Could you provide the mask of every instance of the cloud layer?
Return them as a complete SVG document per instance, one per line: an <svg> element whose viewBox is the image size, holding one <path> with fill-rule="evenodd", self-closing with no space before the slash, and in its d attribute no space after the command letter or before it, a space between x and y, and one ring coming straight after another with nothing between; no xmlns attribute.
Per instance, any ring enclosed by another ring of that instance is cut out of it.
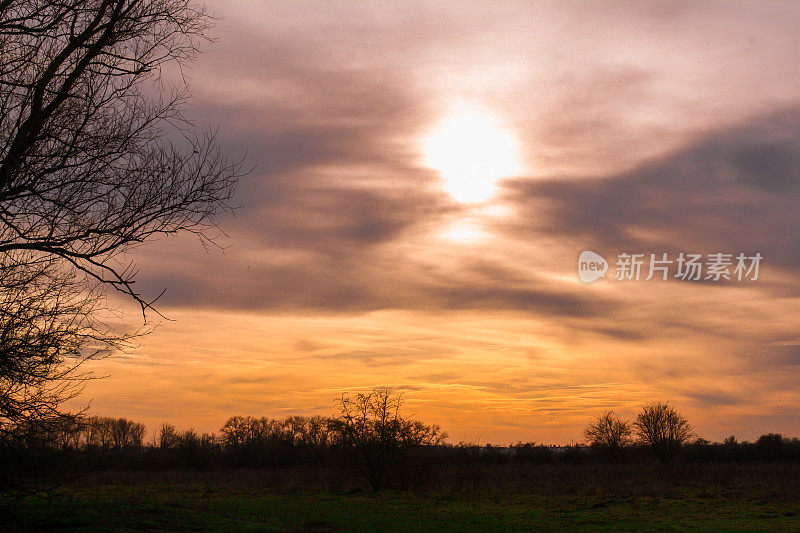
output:
<svg viewBox="0 0 800 533"><path fill-rule="evenodd" d="M800 262L800 106L797 3L616 3L606 4L526 2L463 8L444 3L354 4L227 2L213 5L222 17L217 43L201 56L192 74L195 120L220 124L225 149L233 156L246 153L255 170L241 183L236 216L222 222L225 249L206 251L190 238L169 239L141 249L136 258L144 291L157 295L164 287L163 310L180 320L149 338L137 356L100 365L113 377L92 387L97 406L132 416L133 399L148 390L147 420L173 419L211 430L233 411L264 414L324 409L341 389L388 385L409 391L415 412L469 438L576 439L584 419L604 407L632 411L644 400L672 399L695 417L698 428L717 438L733 431L800 431L785 417L798 415L792 391L798 377L798 278ZM486 205L461 205L443 191L440 175L424 166L419 140L457 104L492 110L520 142L526 172L499 183L497 195ZM753 283L601 282L588 286L576 280L576 256L586 248L602 253L759 252L765 257L760 280ZM452 238L459 226L471 228L469 239ZM758 427L758 412L781 427Z"/></svg>

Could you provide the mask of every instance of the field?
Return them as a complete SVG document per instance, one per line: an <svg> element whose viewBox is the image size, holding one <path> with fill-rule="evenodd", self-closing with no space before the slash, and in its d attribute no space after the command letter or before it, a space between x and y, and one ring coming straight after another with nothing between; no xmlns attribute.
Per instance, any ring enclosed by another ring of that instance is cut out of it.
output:
<svg viewBox="0 0 800 533"><path fill-rule="evenodd" d="M646 465L555 465L507 469L503 464L460 473L438 472L442 477L423 490L369 492L360 487L346 488L353 480L336 471L284 470L255 470L196 472L109 472L91 475L46 497L28 497L3 507L4 522L15 530L120 531L533 531L563 530L800 531L799 469L794 465ZM323 490L314 490L310 485L320 485Z"/></svg>

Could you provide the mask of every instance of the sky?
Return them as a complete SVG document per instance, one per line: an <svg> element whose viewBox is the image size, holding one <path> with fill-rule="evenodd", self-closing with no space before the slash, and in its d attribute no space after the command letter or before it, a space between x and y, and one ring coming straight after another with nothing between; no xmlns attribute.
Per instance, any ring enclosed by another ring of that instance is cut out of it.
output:
<svg viewBox="0 0 800 533"><path fill-rule="evenodd" d="M331 2L219 0L207 4L220 21L189 74L194 100L187 114L201 126L218 126L222 148L233 160L244 155L254 170L238 185L235 214L221 218L219 247L204 248L192 235L166 238L135 250L139 290L160 298L159 309L167 318L131 352L91 363L99 379L89 382L81 398L94 412L136 419L154 427L167 420L180 427L215 432L231 415L333 414L333 400L342 393L388 386L405 395L407 413L445 428L452 443L578 442L587 419L609 409L631 418L645 402L668 401L686 415L699 435L714 441L732 435L751 440L768 431L800 436L800 208L800 5L796 2ZM681 280L674 261L666 278L634 279L615 280L621 253L677 259L680 254L732 254L731 279ZM608 260L607 276L588 284L579 279L578 256L588 249ZM736 255L762 256L757 278L735 279Z"/></svg>

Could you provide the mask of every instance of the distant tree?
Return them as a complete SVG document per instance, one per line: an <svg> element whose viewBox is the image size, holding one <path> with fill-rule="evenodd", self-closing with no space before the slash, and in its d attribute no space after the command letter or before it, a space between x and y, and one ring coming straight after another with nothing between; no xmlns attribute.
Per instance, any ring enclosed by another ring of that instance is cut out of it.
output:
<svg viewBox="0 0 800 533"><path fill-rule="evenodd" d="M584 435L588 442L594 447L614 453L631 442L632 427L630 423L615 415L613 411L607 411L594 419L588 423L584 431Z"/></svg>
<svg viewBox="0 0 800 533"><path fill-rule="evenodd" d="M174 425L163 423L159 429L158 434L158 444L160 448L165 449L175 448L179 443L179 435Z"/></svg>
<svg viewBox="0 0 800 533"><path fill-rule="evenodd" d="M335 421L327 417L317 416L308 417L300 416L291 416L286 419L285 423L292 433L294 445L310 450L316 459L320 462L324 461L326 452L333 442L334 436Z"/></svg>
<svg viewBox="0 0 800 533"><path fill-rule="evenodd" d="M65 419L61 425L56 428L56 434L52 440L53 444L64 450L69 449L76 450L80 449L83 445L84 430L86 422L82 416L74 419L70 418Z"/></svg>
<svg viewBox="0 0 800 533"><path fill-rule="evenodd" d="M111 441L109 427L105 424L101 423L100 417L94 417L87 419L84 425L85 442L86 448L105 448L110 447Z"/></svg>
<svg viewBox="0 0 800 533"><path fill-rule="evenodd" d="M89 447L95 447L107 449L113 448L118 449L139 448L143 446L146 428L143 424L124 418L95 416L83 420L82 423L85 443Z"/></svg>
<svg viewBox="0 0 800 533"><path fill-rule="evenodd" d="M441 444L447 436L438 426L425 424L420 421L401 416L402 395L393 393L390 389L380 388L367 393L359 393L353 396L345 393L336 402L339 412L336 422L337 439L340 444L353 451L356 467L365 478L373 490L379 490L382 486L389 469L397 467L401 451L420 446Z"/></svg>
<svg viewBox="0 0 800 533"><path fill-rule="evenodd" d="M142 446L146 429L145 425L123 418L111 418L104 421L109 425L112 444L116 449L134 448L138 448Z"/></svg>
<svg viewBox="0 0 800 533"><path fill-rule="evenodd" d="M206 468L209 462L210 456L214 449L216 441L212 435L204 434L198 434L192 427L178 435L176 450L183 465L195 468Z"/></svg>
<svg viewBox="0 0 800 533"><path fill-rule="evenodd" d="M667 461L675 457L685 443L695 435L686 418L679 413L667 403L651 403L642 407L633 424L636 434L642 442L650 447L655 455L662 461Z"/></svg>
<svg viewBox="0 0 800 533"><path fill-rule="evenodd" d="M787 446L788 439L784 438L783 435L774 433L768 433L760 436L756 443L756 448L761 458L771 461L781 458Z"/></svg>
<svg viewBox="0 0 800 533"><path fill-rule="evenodd" d="M234 416L229 419L221 429L222 437L221 441L223 446L235 456L237 461L244 465L253 466L277 466L292 461L295 456L294 452L297 442L296 429L289 419L278 420L265 417L258 418L252 417Z"/></svg>
<svg viewBox="0 0 800 533"><path fill-rule="evenodd" d="M233 416L227 420L220 430L224 444L230 448L236 448L244 446L252 442L255 437L256 432L254 426L256 421L253 417Z"/></svg>

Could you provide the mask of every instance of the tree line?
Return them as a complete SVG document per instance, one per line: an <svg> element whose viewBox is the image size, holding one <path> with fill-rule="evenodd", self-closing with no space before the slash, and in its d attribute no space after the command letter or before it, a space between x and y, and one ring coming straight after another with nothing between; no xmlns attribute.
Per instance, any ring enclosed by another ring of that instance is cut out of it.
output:
<svg viewBox="0 0 800 533"><path fill-rule="evenodd" d="M58 424L31 424L26 428L17 427L13 439L0 440L0 458L10 465L19 466L30 463L31 458L51 457L50 463L63 463L64 458L76 459L81 469L123 466L158 468L190 467L195 468L226 467L278 467L305 463L324 464L332 460L348 463L375 489L381 487L387 471L413 458L415 450L442 445L447 436L438 425L430 425L402 413L403 396L386 389L376 389L366 393L344 394L335 401L337 416L290 416L280 419L264 417L234 416L228 419L217 434L198 433L192 429L180 432L172 424L162 424L151 442L145 442L145 425L123 418L99 417L67 417Z"/></svg>
<svg viewBox="0 0 800 533"><path fill-rule="evenodd" d="M388 389L376 389L367 393L344 394L335 401L336 413L332 416L289 416L282 418L231 416L216 433L199 433L192 429L180 431L170 424L160 425L150 441L145 441L145 425L123 418L99 417L74 418L59 426L46 425L48 433L17 441L17 446L0 448L6 459L24 457L20 450L41 454L46 449L52 462L73 462L82 470L118 468L153 470L180 468L206 469L227 468L282 468L302 465L348 468L375 490L395 484L409 472L424 473L425 469L434 465L496 464L603 463L656 459L660 461L800 461L800 441L775 434L765 434L755 442L738 442L733 436L720 443L712 443L696 436L687 419L667 403L645 404L632 421L626 420L609 411L590 420L584 431L586 443L560 447L531 442L502 446L446 443L447 435L439 426L427 424L402 412L403 396Z"/></svg>

